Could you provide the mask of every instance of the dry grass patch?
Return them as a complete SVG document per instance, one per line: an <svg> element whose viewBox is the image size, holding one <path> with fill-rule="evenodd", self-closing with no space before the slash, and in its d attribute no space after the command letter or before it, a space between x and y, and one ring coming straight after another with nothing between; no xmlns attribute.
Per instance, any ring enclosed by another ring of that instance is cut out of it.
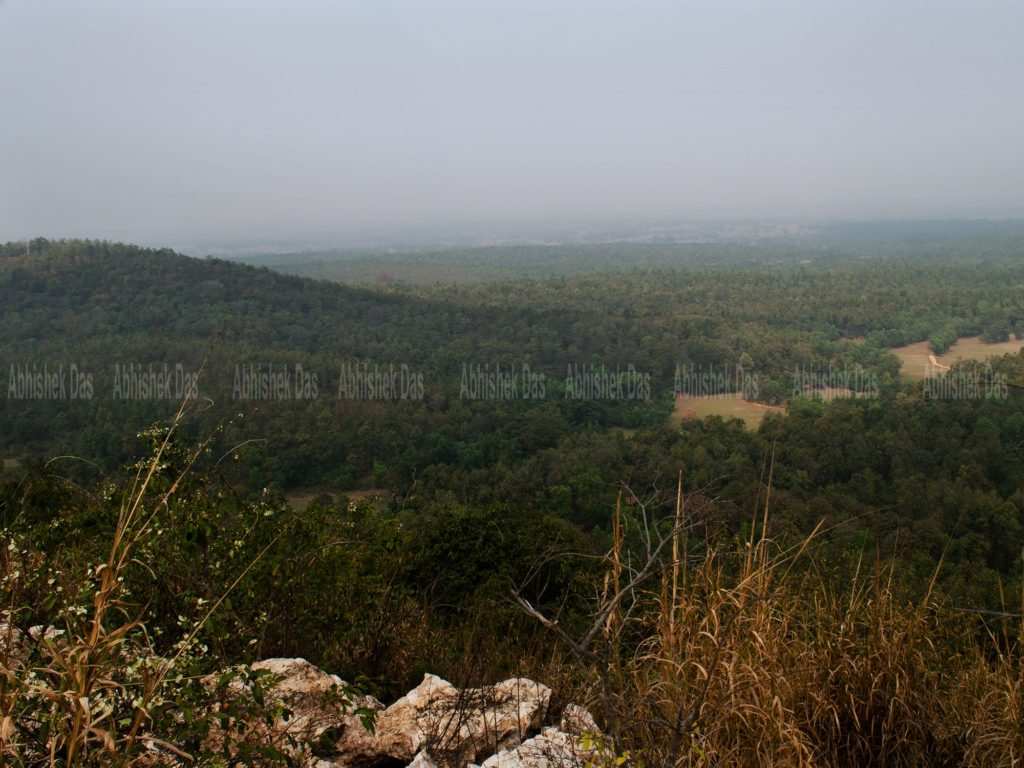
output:
<svg viewBox="0 0 1024 768"><path fill-rule="evenodd" d="M1024 622L1013 618L984 638L973 616L951 608L931 590L915 603L897 596L892 565L862 562L849 584L837 590L814 563L816 538L827 533L820 524L804 542L787 547L767 536L772 524L766 508L752 517L750 538L718 549L704 541L702 554L691 557L686 525L688 502L679 491L675 516L656 531L643 506L616 507L604 589L595 605L593 628L579 640L521 600L526 609L593 666L590 700L617 758L598 765L655 768L829 768L949 766L996 768L1024 765L1024 662ZM641 547L626 551L624 540L640 536Z"/></svg>
<svg viewBox="0 0 1024 768"><path fill-rule="evenodd" d="M979 337L967 337L959 339L947 352L939 358L943 364L948 365L965 360L983 360L1008 354L1018 354L1024 346L1024 340L1012 336L1007 342L987 343Z"/></svg>
<svg viewBox="0 0 1024 768"><path fill-rule="evenodd" d="M945 354L938 356L934 355L929 342L924 341L892 349L892 352L901 360L901 376L913 381L919 381L939 373L956 363L971 360L983 361L987 359L1008 354L1018 354L1024 347L1024 340L1014 337L1005 342L995 343L986 343L978 336L960 338Z"/></svg>
<svg viewBox="0 0 1024 768"><path fill-rule="evenodd" d="M674 410L671 419L673 424L678 424L687 419L703 419L709 416L720 416L724 418L737 418L742 420L748 429L756 430L768 413L774 412L783 413L785 407L768 405L743 399L739 393L726 393L721 395L699 396L677 396Z"/></svg>

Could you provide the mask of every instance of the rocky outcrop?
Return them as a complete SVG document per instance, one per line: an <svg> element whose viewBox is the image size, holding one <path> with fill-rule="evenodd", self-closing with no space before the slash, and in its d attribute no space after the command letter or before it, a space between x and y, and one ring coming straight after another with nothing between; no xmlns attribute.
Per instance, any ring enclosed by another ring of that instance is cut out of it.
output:
<svg viewBox="0 0 1024 768"><path fill-rule="evenodd" d="M581 734L597 729L587 710L569 705L562 717L562 728L542 728L552 692L545 685L523 678L513 678L488 687L460 689L439 677L427 674L418 686L386 708L372 697L350 695L346 683L301 659L271 659L254 664L251 669L275 675L267 697L288 712L269 723L249 724L247 738L285 753L295 765L311 768L462 768L482 762L483 768L572 768L580 764L578 756L584 754ZM356 709L374 714L372 728L366 728ZM240 695L243 683L232 683Z"/></svg>

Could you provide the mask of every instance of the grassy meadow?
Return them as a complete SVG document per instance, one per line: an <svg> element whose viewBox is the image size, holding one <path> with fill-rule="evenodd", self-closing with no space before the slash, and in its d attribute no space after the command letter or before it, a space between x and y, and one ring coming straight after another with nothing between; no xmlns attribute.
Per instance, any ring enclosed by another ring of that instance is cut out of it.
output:
<svg viewBox="0 0 1024 768"><path fill-rule="evenodd" d="M919 381L956 363L968 360L984 360L1008 354L1018 354L1024 346L1024 340L1013 336L1006 342L994 343L986 343L979 336L960 338L945 354L934 356L939 365L935 366L931 360L933 354L929 341L923 341L892 349L901 362L901 375L909 380Z"/></svg>
<svg viewBox="0 0 1024 768"><path fill-rule="evenodd" d="M719 416L726 419L735 418L741 419L748 429L757 429L767 414L773 412L783 413L786 409L781 406L772 406L743 399L737 392L719 395L699 396L678 396L672 416L672 423L677 424L686 419L703 419L709 416Z"/></svg>

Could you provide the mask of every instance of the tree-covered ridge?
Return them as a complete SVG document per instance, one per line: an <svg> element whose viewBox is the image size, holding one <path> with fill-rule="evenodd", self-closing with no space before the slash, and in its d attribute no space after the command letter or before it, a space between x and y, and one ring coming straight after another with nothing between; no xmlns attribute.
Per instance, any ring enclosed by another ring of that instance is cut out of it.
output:
<svg viewBox="0 0 1024 768"><path fill-rule="evenodd" d="M892 347L949 333L1003 337L1024 322L1024 261L995 257L981 273L971 264L925 258L863 260L825 265L728 266L654 270L638 268L548 280L524 280L478 285L357 288L295 278L223 261L190 259L170 252L106 243L37 240L29 258L22 243L4 245L3 297L11 315L2 340L12 346L29 337L57 344L59 335L158 333L178 337L254 345L261 349L333 353L430 365L451 373L459 355L513 356L553 370L566 360L600 357L613 364L631 359L653 371L670 372L676 363L735 364L743 351L763 366L785 354L785 363L820 363L853 355L865 365L870 352L850 352L841 339L865 336L869 347Z"/></svg>
<svg viewBox="0 0 1024 768"><path fill-rule="evenodd" d="M376 292L301 279L223 261L190 259L173 253L107 243L34 241L28 256L24 244L6 245L0 293L8 318L0 332L5 374L15 365L73 363L92 370L97 397L89 402L3 401L4 449L19 456L32 449L45 455L69 449L102 462L127 458L126 436L168 413L174 403L142 401L113 402L111 380L115 363L180 363L203 374L202 394L215 400L208 424L243 410L255 423L249 436L292 446L275 455L275 477L289 485L328 482L345 486L374 474L381 458L416 450L420 463L437 454L428 433L439 428L454 430L463 442L478 443L485 424L527 418L527 409L517 403L504 404L495 414L489 404L458 402L461 366L473 363L518 366L524 361L549 360L561 376L565 350L556 323L588 325L563 310L473 308L394 292ZM417 404L338 401L339 366L346 361L408 366L425 377L426 395ZM321 397L313 402L256 404L240 409L231 402L237 368L250 363L282 366L290 371L297 365L318 373ZM555 402L556 423L636 425L664 417L665 409L612 403L583 405ZM581 339L580 353L585 360L600 353L599 338ZM517 440L505 438L499 453L518 452ZM395 430L411 433L411 446ZM492 448L482 452L496 459Z"/></svg>

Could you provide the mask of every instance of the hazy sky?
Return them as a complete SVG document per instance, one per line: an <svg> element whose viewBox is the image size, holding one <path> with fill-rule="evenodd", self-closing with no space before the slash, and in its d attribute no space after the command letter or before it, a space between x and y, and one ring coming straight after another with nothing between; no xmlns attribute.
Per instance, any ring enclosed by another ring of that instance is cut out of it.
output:
<svg viewBox="0 0 1024 768"><path fill-rule="evenodd" d="M457 228L468 223L594 221L636 218L1022 216L1024 206L1024 2L813 0L790 3L580 0L437 2L426 0L227 2L0 0L0 241L33 235L106 237L150 242L317 237L424 226Z"/></svg>

